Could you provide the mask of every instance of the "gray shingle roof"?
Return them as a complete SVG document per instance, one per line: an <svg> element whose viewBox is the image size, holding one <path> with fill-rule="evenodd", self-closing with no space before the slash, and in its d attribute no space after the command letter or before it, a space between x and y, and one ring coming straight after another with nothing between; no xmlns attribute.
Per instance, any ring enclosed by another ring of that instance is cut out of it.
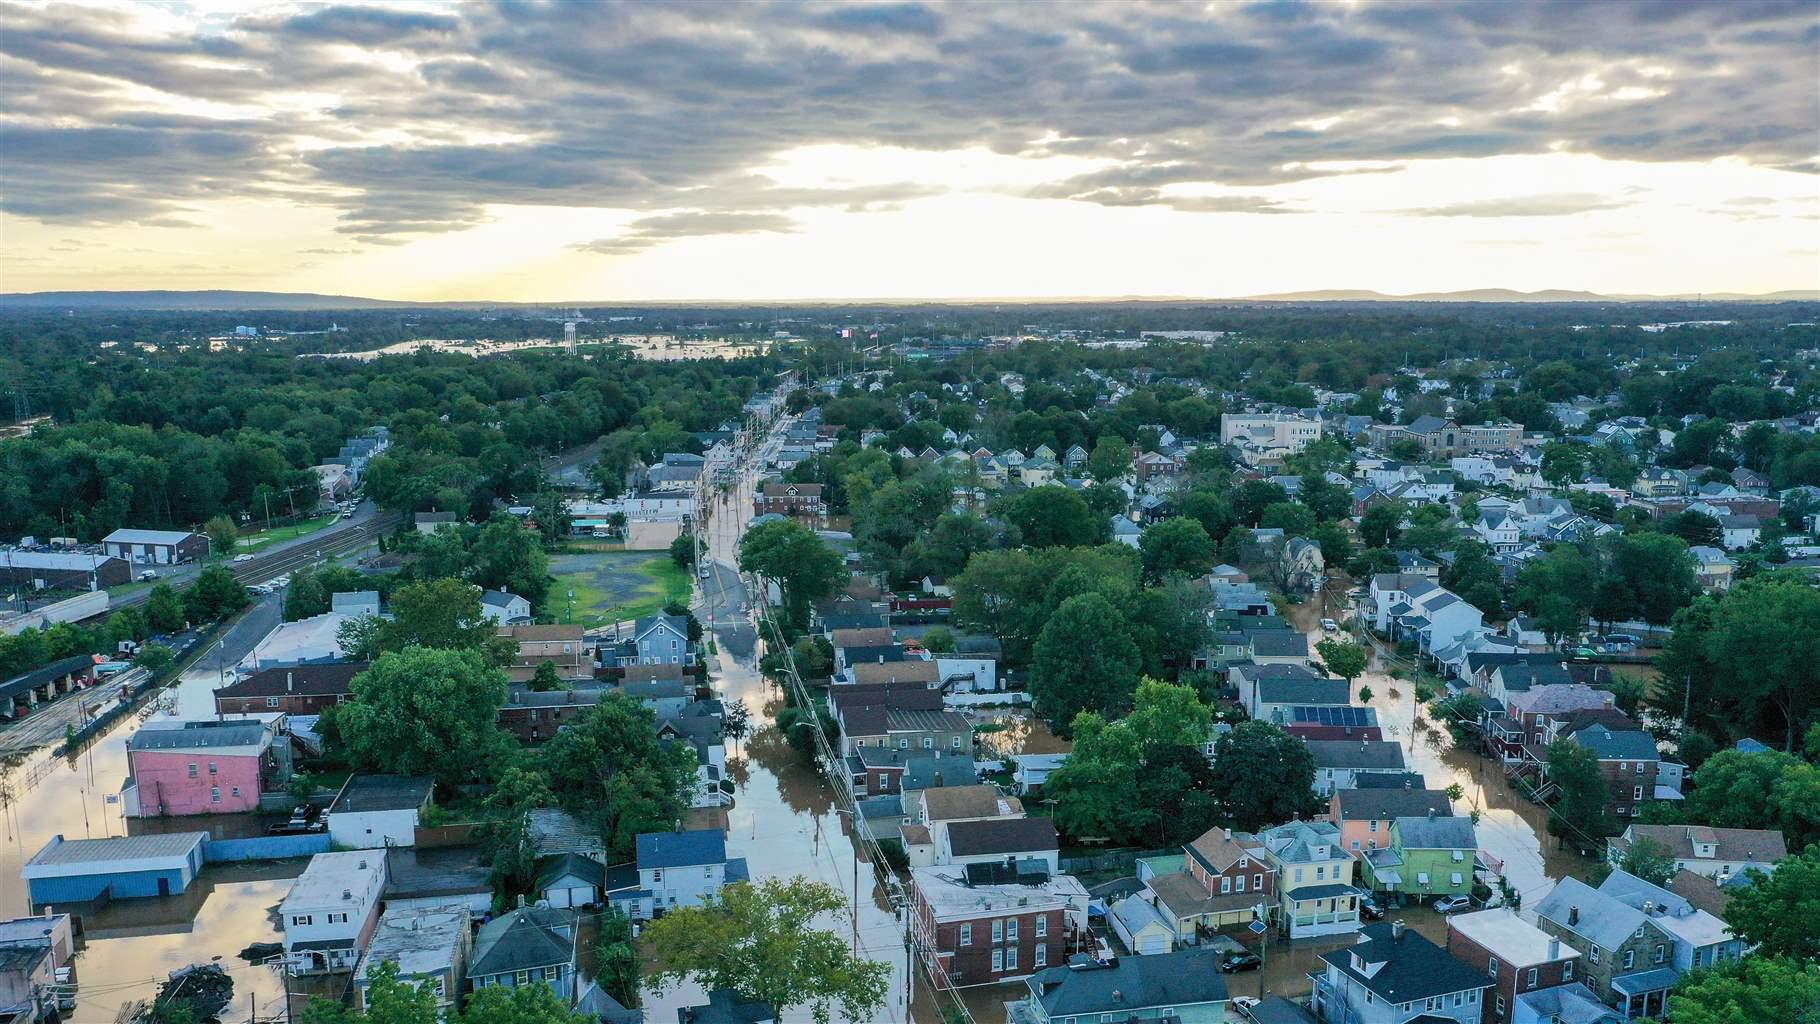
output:
<svg viewBox="0 0 1820 1024"><path fill-rule="evenodd" d="M1473 850L1477 848L1475 831L1471 819L1464 817L1430 817L1424 816L1398 817L1394 824L1404 849L1448 849Z"/></svg>
<svg viewBox="0 0 1820 1024"><path fill-rule="evenodd" d="M488 976L569 963L573 960L574 942L573 938L574 916L570 911L524 906L511 911L481 926L474 940L472 965L468 972L470 977Z"/></svg>
<svg viewBox="0 0 1820 1024"><path fill-rule="evenodd" d="M1306 742L1317 767L1355 769L1399 769L1406 766L1401 746L1393 741L1314 740Z"/></svg>
<svg viewBox="0 0 1820 1024"><path fill-rule="evenodd" d="M1481 971L1475 970L1454 957L1412 928L1402 928L1398 936L1390 923L1377 923L1364 927L1357 943L1322 955L1322 959L1338 969L1354 982L1390 1003L1400 1003L1463 991L1490 987L1494 983ZM1353 967L1354 956L1368 964L1383 964L1369 975Z"/></svg>
<svg viewBox="0 0 1820 1024"><path fill-rule="evenodd" d="M1593 724L1573 734L1573 739L1578 743L1596 752L1601 760L1658 760L1661 756L1654 739L1649 733L1638 731L1614 731L1602 724Z"/></svg>
<svg viewBox="0 0 1820 1024"><path fill-rule="evenodd" d="M1049 968L1031 977L1029 987L1050 1018L1106 1012L1132 1013L1143 1008L1168 1006L1177 1008L1202 1003L1226 1001L1229 997L1224 977L1217 970L1218 951L1210 949L1196 949L1156 955L1125 957L1110 965L1075 968L1066 966Z"/></svg>
<svg viewBox="0 0 1820 1024"><path fill-rule="evenodd" d="M1453 812L1446 794L1440 791L1423 789L1373 789L1341 790L1336 794L1342 818L1350 820L1393 819L1427 814L1431 809L1438 815L1451 816Z"/></svg>
<svg viewBox="0 0 1820 1024"><path fill-rule="evenodd" d="M1562 880L1536 907L1537 918L1551 921L1561 928L1579 935L1605 950L1615 950L1630 936L1646 923L1645 915L1609 894L1603 893L1579 880L1569 877ZM1578 923L1569 925L1571 910L1578 907Z"/></svg>

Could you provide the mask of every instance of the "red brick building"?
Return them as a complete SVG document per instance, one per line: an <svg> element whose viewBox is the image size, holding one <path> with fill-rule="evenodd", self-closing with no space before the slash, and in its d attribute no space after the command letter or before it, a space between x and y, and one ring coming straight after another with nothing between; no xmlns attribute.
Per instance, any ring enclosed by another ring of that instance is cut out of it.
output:
<svg viewBox="0 0 1820 1024"><path fill-rule="evenodd" d="M792 517L821 518L829 513L823 493L823 485L810 483L765 483L754 502L755 515L774 513Z"/></svg>
<svg viewBox="0 0 1820 1024"><path fill-rule="evenodd" d="M217 714L232 714L280 712L298 715L315 715L330 707L351 700L353 678L368 668L367 662L344 662L267 668L227 686L214 691Z"/></svg>
<svg viewBox="0 0 1820 1024"><path fill-rule="evenodd" d="M500 709L497 723L524 745L536 745L553 737L559 728L598 703L605 691L597 688L557 690L538 692L521 683L509 686L507 701Z"/></svg>
<svg viewBox="0 0 1820 1024"><path fill-rule="evenodd" d="M1493 986L1482 1001L1482 1024L1504 1024L1512 1020L1518 998L1528 992L1574 984L1584 978L1579 951L1523 920L1506 908L1496 908L1449 918L1446 952L1469 966L1486 974Z"/></svg>
<svg viewBox="0 0 1820 1024"><path fill-rule="evenodd" d="M994 864L947 865L913 868L917 898L913 927L935 953L944 987L957 988L1016 981L1050 967L1063 966L1085 936L1088 893L1073 876L1051 876L1042 862L1021 862L1016 865Z"/></svg>

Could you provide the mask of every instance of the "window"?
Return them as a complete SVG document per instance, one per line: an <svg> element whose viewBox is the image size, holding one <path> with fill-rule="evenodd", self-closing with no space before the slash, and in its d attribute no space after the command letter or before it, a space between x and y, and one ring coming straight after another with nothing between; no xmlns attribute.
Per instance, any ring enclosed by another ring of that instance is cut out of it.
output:
<svg viewBox="0 0 1820 1024"><path fill-rule="evenodd" d="M899 737L898 742L898 749L908 749L909 745L909 741L907 737Z"/></svg>
<svg viewBox="0 0 1820 1024"><path fill-rule="evenodd" d="M210 787L211 802L219 803L221 799L221 789L217 786Z"/></svg>
<svg viewBox="0 0 1820 1024"><path fill-rule="evenodd" d="M880 790L882 791L888 788L888 775L884 773L878 773L876 777L876 783Z"/></svg>
<svg viewBox="0 0 1820 1024"><path fill-rule="evenodd" d="M1430 880L1429 875L1425 872L1421 872L1417 874L1417 881L1419 885L1426 886L1430 884Z"/></svg>
<svg viewBox="0 0 1820 1024"><path fill-rule="evenodd" d="M1238 863L1238 867L1242 870L1249 868L1248 857L1241 856Z"/></svg>
<svg viewBox="0 0 1820 1024"><path fill-rule="evenodd" d="M923 739L923 749L932 749L934 746L934 738L925 736Z"/></svg>
<svg viewBox="0 0 1820 1024"><path fill-rule="evenodd" d="M236 786L231 788L231 796L236 798L240 797L241 793L240 787Z"/></svg>
<svg viewBox="0 0 1820 1024"><path fill-rule="evenodd" d="M712 878L714 871L714 865L705 865L703 868L703 876L706 878Z"/></svg>
<svg viewBox="0 0 1820 1024"><path fill-rule="evenodd" d="M1634 950L1627 950L1624 954L1623 965L1624 969L1631 969L1634 965Z"/></svg>
<svg viewBox="0 0 1820 1024"><path fill-rule="evenodd" d="M663 877L662 869L653 869L652 873L653 877L652 879L654 883L662 881Z"/></svg>
<svg viewBox="0 0 1820 1024"><path fill-rule="evenodd" d="M515 975L515 982L517 986L525 986L529 984L530 980L530 974L529 970L518 970Z"/></svg>
<svg viewBox="0 0 1820 1024"><path fill-rule="evenodd" d="M271 708L276 708L280 706L280 699L277 697L266 697L266 707Z"/></svg>
<svg viewBox="0 0 1820 1024"><path fill-rule="evenodd" d="M1258 873L1253 875L1253 887L1255 891L1261 891L1263 887L1262 883L1264 877L1262 873Z"/></svg>
<svg viewBox="0 0 1820 1024"><path fill-rule="evenodd" d="M1379 830L1379 824L1378 820L1374 819L1369 822L1369 831L1376 834Z"/></svg>
<svg viewBox="0 0 1820 1024"><path fill-rule="evenodd" d="M291 919L291 926L309 926L313 924L313 915L294 915Z"/></svg>
<svg viewBox="0 0 1820 1024"><path fill-rule="evenodd" d="M1653 955L1652 962L1656 964L1663 964L1665 955L1664 945L1659 943L1655 946Z"/></svg>
<svg viewBox="0 0 1820 1024"><path fill-rule="evenodd" d="M328 924L345 924L348 920L348 913L330 913L328 916Z"/></svg>
<svg viewBox="0 0 1820 1024"><path fill-rule="evenodd" d="M1491 957L1488 961L1487 971L1490 978L1495 979L1498 977L1498 970L1499 964L1497 958Z"/></svg>
<svg viewBox="0 0 1820 1024"><path fill-rule="evenodd" d="M1038 944L1035 948L1033 956L1033 967L1038 968L1044 968L1047 964L1047 946Z"/></svg>
<svg viewBox="0 0 1820 1024"><path fill-rule="evenodd" d="M957 750L961 749L962 743L962 736L956 735L951 737L951 748Z"/></svg>
<svg viewBox="0 0 1820 1024"><path fill-rule="evenodd" d="M1640 776L1644 774L1645 765L1644 762L1637 762L1635 765L1635 774Z"/></svg>
<svg viewBox="0 0 1820 1024"><path fill-rule="evenodd" d="M1635 786L1633 789L1633 800L1641 801L1643 797L1642 788L1641 786Z"/></svg>
<svg viewBox="0 0 1820 1024"><path fill-rule="evenodd" d="M1702 966L1704 950L1696 948L1693 952L1692 959L1692 966L1696 968Z"/></svg>
<svg viewBox="0 0 1820 1024"><path fill-rule="evenodd" d="M1527 987L1532 989L1537 986L1539 974L1538 969L1531 967L1527 973Z"/></svg>
<svg viewBox="0 0 1820 1024"><path fill-rule="evenodd" d="M991 970L996 973L1004 971L1003 954L1003 950L999 949L994 949L991 954Z"/></svg>
<svg viewBox="0 0 1820 1024"><path fill-rule="evenodd" d="M189 763L187 766L187 777L194 778L198 777L198 763Z"/></svg>
<svg viewBox="0 0 1820 1024"><path fill-rule="evenodd" d="M1221 876L1221 890L1222 894L1231 893L1231 878L1227 876Z"/></svg>
<svg viewBox="0 0 1820 1024"><path fill-rule="evenodd" d="M1325 876L1325 866L1317 866L1315 876L1316 880L1322 880Z"/></svg>
<svg viewBox="0 0 1820 1024"><path fill-rule="evenodd" d="M1463 1005L1464 999L1463 993L1453 993L1452 1006L1457 1008Z"/></svg>
<svg viewBox="0 0 1820 1024"><path fill-rule="evenodd" d="M549 981L557 981L560 975L560 968L556 966L544 967L543 976L544 980Z"/></svg>
<svg viewBox="0 0 1820 1024"><path fill-rule="evenodd" d="M212 761L208 763L208 771L209 775L214 776L218 774L217 762Z"/></svg>
<svg viewBox="0 0 1820 1024"><path fill-rule="evenodd" d="M1501 1018L1505 1012L1505 1000L1503 994L1497 994L1495 1004L1496 1015Z"/></svg>
<svg viewBox="0 0 1820 1024"><path fill-rule="evenodd" d="M967 946L972 944L972 925L969 923L965 923L960 926L958 944L962 946Z"/></svg>
<svg viewBox="0 0 1820 1024"><path fill-rule="evenodd" d="M1459 849L1455 849L1451 851L1452 855L1452 861L1458 863L1463 861L1464 851Z"/></svg>
<svg viewBox="0 0 1820 1024"><path fill-rule="evenodd" d="M1568 960L1563 962L1562 978L1564 983L1571 982L1574 976L1574 965L1572 960ZM1699 964L1696 959L1696 966Z"/></svg>
<svg viewBox="0 0 1820 1024"><path fill-rule="evenodd" d="M1235 891L1241 893L1246 892L1246 878L1242 875L1236 877Z"/></svg>
<svg viewBox="0 0 1820 1024"><path fill-rule="evenodd" d="M1594 965L1601 963L1601 951L1599 947L1594 946L1590 948L1591 961Z"/></svg>
<svg viewBox="0 0 1820 1024"><path fill-rule="evenodd" d="M1017 967L1018 951L1016 947L1009 947L1005 949L1005 958L1004 969L1007 971L1015 971Z"/></svg>
<svg viewBox="0 0 1820 1024"><path fill-rule="evenodd" d="M1450 885L1457 888L1463 884L1463 877L1461 872L1454 872L1450 874Z"/></svg>
<svg viewBox="0 0 1820 1024"><path fill-rule="evenodd" d="M1618 816L1628 816L1629 812L1628 806L1621 806L1623 805L1617 807L1616 812Z"/></svg>
<svg viewBox="0 0 1820 1024"><path fill-rule="evenodd" d="M1618 771L1622 773L1626 770L1628 762L1624 761L1620 761L1618 764Z"/></svg>
<svg viewBox="0 0 1820 1024"><path fill-rule="evenodd" d="M1004 927L1004 921L1001 919L992 921L992 943L998 943L1003 941Z"/></svg>
<svg viewBox="0 0 1820 1024"><path fill-rule="evenodd" d="M1039 915L1035 920L1034 933L1037 938L1043 938L1047 936L1047 917L1044 915Z"/></svg>
<svg viewBox="0 0 1820 1024"><path fill-rule="evenodd" d="M1350 849L1357 852L1360 848L1360 841L1356 839L1353 839L1350 844Z"/></svg>
<svg viewBox="0 0 1820 1024"><path fill-rule="evenodd" d="M1006 927L1006 941L1015 943L1018 939L1019 927L1019 921L1015 918L1007 920Z"/></svg>
<svg viewBox="0 0 1820 1024"><path fill-rule="evenodd" d="M1294 879L1295 883L1300 884L1304 878L1304 869L1300 867L1296 867L1294 874Z"/></svg>

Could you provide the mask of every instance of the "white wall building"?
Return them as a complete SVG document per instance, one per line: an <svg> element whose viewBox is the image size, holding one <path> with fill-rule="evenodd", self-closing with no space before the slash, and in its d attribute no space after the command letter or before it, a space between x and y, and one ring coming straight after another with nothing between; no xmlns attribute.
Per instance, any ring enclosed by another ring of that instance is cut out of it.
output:
<svg viewBox="0 0 1820 1024"><path fill-rule="evenodd" d="M292 973L311 974L354 970L376 926L387 877L385 856L379 852L352 851L316 854L295 882L280 908L285 953Z"/></svg>

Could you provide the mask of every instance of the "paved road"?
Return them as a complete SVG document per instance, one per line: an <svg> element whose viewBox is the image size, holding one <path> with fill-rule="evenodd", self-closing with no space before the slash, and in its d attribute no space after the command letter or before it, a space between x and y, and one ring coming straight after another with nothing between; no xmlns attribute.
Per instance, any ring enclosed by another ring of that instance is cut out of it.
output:
<svg viewBox="0 0 1820 1024"><path fill-rule="evenodd" d="M136 668L111 677L91 688L74 692L33 710L25 719L8 723L0 732L0 760L6 760L61 741L71 727L79 728L116 703L124 689L142 682L147 674L144 670Z"/></svg>

